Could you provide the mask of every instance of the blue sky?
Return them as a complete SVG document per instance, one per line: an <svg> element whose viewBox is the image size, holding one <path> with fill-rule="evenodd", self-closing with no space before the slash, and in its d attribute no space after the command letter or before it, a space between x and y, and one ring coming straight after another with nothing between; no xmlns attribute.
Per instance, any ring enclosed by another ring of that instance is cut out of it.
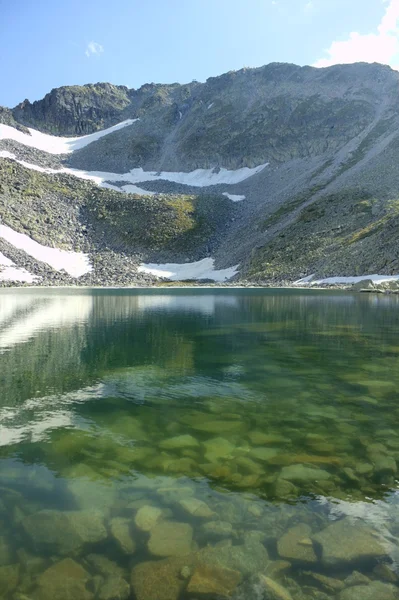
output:
<svg viewBox="0 0 399 600"><path fill-rule="evenodd" d="M105 0L71 0L67 1L31 0L0 0L0 60L1 68L0 105L13 106L26 98L32 101L41 98L54 87L104 81L136 88L147 82L186 82L195 79L203 81L208 77L247 66L254 67L275 61L324 66L338 62L375 61L399 66L399 0Z"/></svg>

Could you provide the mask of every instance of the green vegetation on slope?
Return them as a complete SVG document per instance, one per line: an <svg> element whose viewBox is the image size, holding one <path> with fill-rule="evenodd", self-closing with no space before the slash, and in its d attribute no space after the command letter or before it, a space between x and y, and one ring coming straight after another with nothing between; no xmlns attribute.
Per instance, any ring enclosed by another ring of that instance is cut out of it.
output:
<svg viewBox="0 0 399 600"><path fill-rule="evenodd" d="M222 195L197 196L179 195L168 195L142 196L122 193L102 188L68 175L50 175L27 169L9 160L0 160L0 220L19 232L26 233L42 244L51 245L61 248L86 250L105 246L128 253L137 252L152 256L161 251L178 257L181 252L187 257L205 253L214 236L224 228L233 208L232 203Z"/></svg>
<svg viewBox="0 0 399 600"><path fill-rule="evenodd" d="M298 215L296 220L282 230L276 237L254 252L248 267L248 277L253 280L266 279L278 280L285 279L290 280L313 273L326 276L339 274L355 275L399 269L399 256L397 248L399 228L399 200L393 199L378 198L361 189L352 189L323 196L303 209ZM302 195L283 206L280 210L281 215L286 205L288 213L301 204L306 198Z"/></svg>

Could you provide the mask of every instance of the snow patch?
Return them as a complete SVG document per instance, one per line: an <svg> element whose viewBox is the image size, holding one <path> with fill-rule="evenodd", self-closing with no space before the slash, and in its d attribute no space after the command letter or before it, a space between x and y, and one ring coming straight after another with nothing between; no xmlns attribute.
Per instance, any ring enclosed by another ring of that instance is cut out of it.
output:
<svg viewBox="0 0 399 600"><path fill-rule="evenodd" d="M234 202L238 202L244 200L245 200L246 196L244 195L235 195L225 192L221 195L223 195L227 197L232 201Z"/></svg>
<svg viewBox="0 0 399 600"><path fill-rule="evenodd" d="M217 172L213 169L199 169L189 172L147 172L140 168L136 168L124 174L98 171L88 171L69 168L56 169L43 167L17 159L15 154L5 151L0 151L0 158L8 158L14 160L26 168L49 174L68 174L83 179L91 181L101 187L143 195L154 195L154 192L150 192L135 186L136 183L163 180L195 187L204 187L221 184L233 185L240 182L262 171L269 163L252 168L245 167L235 170L229 170L222 168ZM122 189L107 182L128 182ZM233 201L243 200L245 196L230 195Z"/></svg>
<svg viewBox="0 0 399 600"><path fill-rule="evenodd" d="M151 196L156 194L155 193L155 192L143 190L143 189L135 185L131 184L127 184L127 185L122 186L122 188L118 188L119 190L121 189L125 192L128 193ZM114 188L117 186L111 186Z"/></svg>
<svg viewBox="0 0 399 600"><path fill-rule="evenodd" d="M166 171L160 172L146 172L141 168L132 169L129 173L119 176L133 183L138 183L148 181L164 180L196 187L203 187L221 184L233 184L238 183L262 171L270 163L266 163L253 168L243 167L236 170L229 170L221 167L219 170L211 169L199 169L189 172L170 172ZM109 178L110 182L113 179Z"/></svg>
<svg viewBox="0 0 399 600"><path fill-rule="evenodd" d="M14 266L10 266L0 270L0 281L10 281L19 282L32 283L41 278L33 275L24 269Z"/></svg>
<svg viewBox="0 0 399 600"><path fill-rule="evenodd" d="M58 271L64 270L73 277L79 277L91 271L92 269L87 255L80 253L62 250L45 246L40 244L24 234L18 233L9 227L4 225L0 225L0 237L17 248L24 251L34 258L49 265L54 269Z"/></svg>
<svg viewBox="0 0 399 600"><path fill-rule="evenodd" d="M14 264L10 259L0 252L0 266L11 266Z"/></svg>
<svg viewBox="0 0 399 600"><path fill-rule="evenodd" d="M1 253L0 254L0 281L8 281L23 282L32 283L40 278L31 274L23 268L16 267L14 263L11 260Z"/></svg>
<svg viewBox="0 0 399 600"><path fill-rule="evenodd" d="M0 158L7 158L16 160L15 159L15 154L12 153L7 151L0 151Z"/></svg>
<svg viewBox="0 0 399 600"><path fill-rule="evenodd" d="M142 264L138 269L139 272L149 273L159 277L163 277L173 281L207 279L213 279L214 281L221 282L228 280L236 274L238 270L238 265L225 269L215 270L214 265L214 259L210 258L206 258L196 262L180 264L176 263L158 264Z"/></svg>
<svg viewBox="0 0 399 600"><path fill-rule="evenodd" d="M139 119L129 119L111 127L85 136L75 137L60 137L42 133L34 129L29 128L30 135L6 125L0 124L0 140L5 139L10 139L25 145L31 147L53 154L60 154L71 153L88 145L107 135L123 128L131 125Z"/></svg>
<svg viewBox="0 0 399 600"><path fill-rule="evenodd" d="M319 279L313 279L314 274L301 279L294 282L294 285L299 284L303 284L307 283L311 285L328 284L354 284L366 280L371 280L376 283L380 283L388 281L394 281L399 279L399 274L390 276L386 275L382 275L374 274L370 275L354 276L341 276L331 277Z"/></svg>

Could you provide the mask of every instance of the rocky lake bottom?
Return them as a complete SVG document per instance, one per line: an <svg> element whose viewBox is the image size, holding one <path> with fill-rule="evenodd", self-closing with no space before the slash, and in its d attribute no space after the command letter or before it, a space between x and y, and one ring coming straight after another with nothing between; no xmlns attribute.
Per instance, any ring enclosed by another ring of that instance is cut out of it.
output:
<svg viewBox="0 0 399 600"><path fill-rule="evenodd" d="M397 475L399 459L399 297L331 291L291 290L1 290L0 294L0 600L399 600L399 502Z"/></svg>

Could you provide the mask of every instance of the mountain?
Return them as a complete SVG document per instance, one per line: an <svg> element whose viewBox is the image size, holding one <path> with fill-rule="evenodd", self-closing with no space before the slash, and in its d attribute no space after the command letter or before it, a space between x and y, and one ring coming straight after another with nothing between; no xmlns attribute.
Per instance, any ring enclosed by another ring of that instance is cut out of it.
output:
<svg viewBox="0 0 399 600"><path fill-rule="evenodd" d="M399 211L399 111L398 106L399 74L385 65L360 63L319 69L275 63L256 69L247 68L208 79L205 83L173 84L147 84L136 90L104 83L54 88L43 100L31 103L26 100L13 109L0 108L0 265L12 273L22 267L42 283L148 283L163 272L173 278L195 276L222 280L236 273L235 278L266 282L296 281L302 277L359 276L372 273L399 274L398 237ZM44 260L46 250L28 250L29 240L64 251L74 250L78 263L84 253L91 270L78 276Z"/></svg>

